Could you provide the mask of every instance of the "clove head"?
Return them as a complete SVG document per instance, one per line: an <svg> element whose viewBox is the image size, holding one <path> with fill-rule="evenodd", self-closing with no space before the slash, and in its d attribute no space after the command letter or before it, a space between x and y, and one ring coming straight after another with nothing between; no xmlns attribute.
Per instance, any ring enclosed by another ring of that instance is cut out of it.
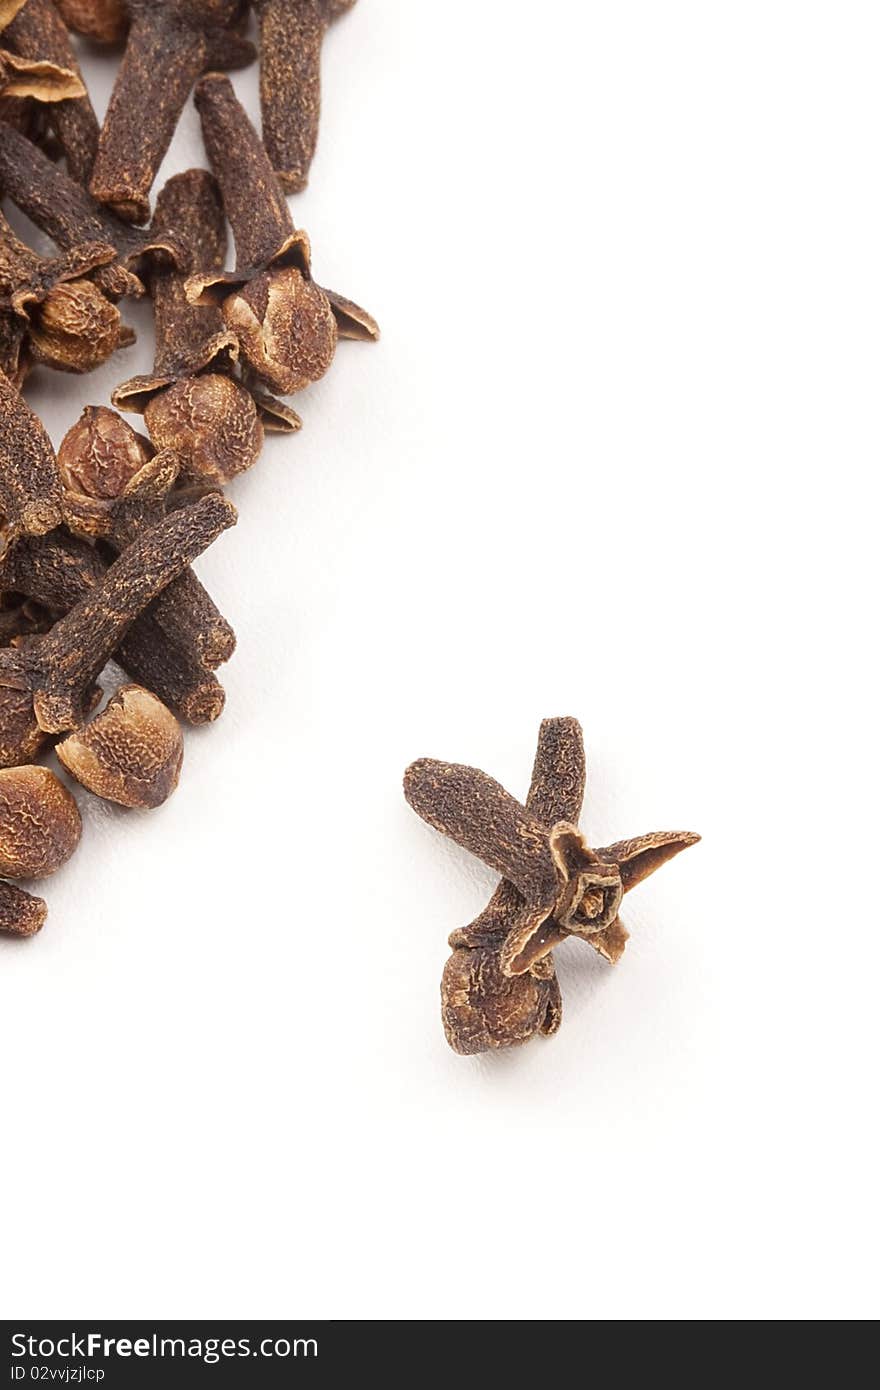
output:
<svg viewBox="0 0 880 1390"><path fill-rule="evenodd" d="M144 410L144 418L153 441L159 450L172 449L185 460L185 474L188 481L206 482L220 486L247 469L258 459L263 443L263 428L252 395L228 375L208 373L200 376L183 377L150 399Z"/></svg>
<svg viewBox="0 0 880 1390"><path fill-rule="evenodd" d="M98 43L107 44L121 43L128 29L128 16L124 0L55 0L65 22L69 28Z"/></svg>
<svg viewBox="0 0 880 1390"><path fill-rule="evenodd" d="M58 283L32 315L30 329L30 348L34 360L55 369L78 373L89 372L106 362L120 344L121 314L91 281L80 280Z"/></svg>
<svg viewBox="0 0 880 1390"><path fill-rule="evenodd" d="M489 945L475 948L457 947L449 958L444 969L441 985L442 1022L449 1045L459 1054L470 1055L523 1043L539 1033L548 1036L556 1032L561 1023L561 996L553 968L509 977L502 971L498 950Z"/></svg>
<svg viewBox="0 0 880 1390"><path fill-rule="evenodd" d="M82 831L81 817L74 798L50 770L36 766L19 766L0 770L0 875L11 878L41 878L51 875L71 857L79 843Z"/></svg>
<svg viewBox="0 0 880 1390"><path fill-rule="evenodd" d="M107 407L86 406L79 419L65 435L58 452L58 465L64 485L68 490L91 498L112 500L120 496L129 482L143 467L150 457L149 443L115 412Z"/></svg>
<svg viewBox="0 0 880 1390"><path fill-rule="evenodd" d="M326 373L334 357L338 337L335 317L324 291L298 267L290 265L260 273L227 296L221 305L224 322L238 338L242 352L256 375L272 389L282 394L292 394L318 380Z"/></svg>
<svg viewBox="0 0 880 1390"><path fill-rule="evenodd" d="M22 937L32 936L42 928L47 916L47 906L45 901L30 894L13 884L0 880L0 932Z"/></svg>
<svg viewBox="0 0 880 1390"><path fill-rule="evenodd" d="M56 747L57 754L62 764L73 777L94 794L127 807L145 809L158 807L171 795L178 783L183 757L183 737L179 723L163 703L148 691L137 685L127 685L120 688L104 710L89 724L73 733Z"/></svg>

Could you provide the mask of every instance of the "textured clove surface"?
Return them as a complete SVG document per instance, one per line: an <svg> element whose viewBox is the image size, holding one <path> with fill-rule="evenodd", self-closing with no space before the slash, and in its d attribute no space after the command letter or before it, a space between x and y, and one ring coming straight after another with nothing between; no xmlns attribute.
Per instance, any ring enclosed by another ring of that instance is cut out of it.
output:
<svg viewBox="0 0 880 1390"><path fill-rule="evenodd" d="M74 853L81 839L82 823L76 800L51 771L40 766L19 766L0 770L0 876L7 878L44 878L56 872Z"/></svg>
<svg viewBox="0 0 880 1390"><path fill-rule="evenodd" d="M127 807L146 809L160 806L177 787L183 759L183 737L180 725L168 709L150 692L136 685L127 685L120 688L102 712L81 729L71 734L56 747L57 756L69 773L94 794Z"/></svg>

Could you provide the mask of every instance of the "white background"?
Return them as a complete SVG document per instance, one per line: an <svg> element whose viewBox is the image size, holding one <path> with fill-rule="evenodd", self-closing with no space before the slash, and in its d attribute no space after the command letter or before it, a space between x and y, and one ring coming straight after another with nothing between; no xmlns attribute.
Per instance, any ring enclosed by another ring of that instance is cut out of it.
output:
<svg viewBox="0 0 880 1390"><path fill-rule="evenodd" d="M313 238L317 278L369 305L385 330L379 347L342 344L331 374L296 401L306 425L230 489L242 518L199 568L240 635L221 722L189 736L181 789L162 811L127 814L80 794L86 829L78 856L45 887L49 924L31 943L0 942L4 1184L0 1305L6 1316L840 1318L876 1316L878 916L869 875L876 849L876 474L878 450L880 23L875 4L605 0L575 5L363 0L325 43L325 116L310 188L292 207ZM668 826L698 829L705 839L626 900L632 943L614 971L574 942L557 954L566 1010L560 1035L507 1054L464 1060L446 1048L437 1006L446 935L484 905L493 877L417 821L399 791L404 766L420 754L476 763L524 795L541 717L577 713L586 730L590 773L583 826L596 843ZM27 394L58 441L82 408L152 361L148 312L130 308L141 342L88 381L35 374ZM204 159L190 105L162 175ZM101 113L115 62L102 56L85 65ZM254 113L257 77L252 69L234 83Z"/></svg>

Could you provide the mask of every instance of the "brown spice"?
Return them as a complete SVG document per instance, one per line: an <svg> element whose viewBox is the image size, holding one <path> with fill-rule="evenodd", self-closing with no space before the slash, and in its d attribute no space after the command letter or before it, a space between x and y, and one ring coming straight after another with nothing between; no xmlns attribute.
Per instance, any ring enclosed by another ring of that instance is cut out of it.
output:
<svg viewBox="0 0 880 1390"><path fill-rule="evenodd" d="M29 57L20 50L20 44L13 43L13 50L0 47L0 95L4 108L11 108L15 119L21 116L21 109L16 104L24 98L43 103L53 103L86 97L86 92L74 60L70 67L52 60L53 52L57 56L59 49L59 33L44 35L48 47L43 51L38 45ZM12 40L13 32L25 37L25 47L30 49L34 33L34 11L25 16L26 0L6 0L0 6L0 31L5 31L4 40ZM67 47L67 37L61 24L60 47ZM36 27L40 27L38 17Z"/></svg>
<svg viewBox="0 0 880 1390"><path fill-rule="evenodd" d="M51 530L61 522L62 485L52 445L40 421L8 379L0 375L0 513L4 517L11 536L26 534L40 535Z"/></svg>
<svg viewBox="0 0 880 1390"><path fill-rule="evenodd" d="M59 452L59 467L63 480L83 474L98 497L66 487L62 505L65 522L75 534L107 543L117 554L164 516L180 469L180 457L169 449L152 456L152 447L106 407L87 407L81 419L63 440ZM235 634L190 568L156 597L150 610L170 639L195 653L202 664L213 669L229 659L235 647ZM125 476L137 453L143 455L136 471ZM113 478L121 482L117 495L108 496ZM110 440L119 445L121 463L107 445Z"/></svg>
<svg viewBox="0 0 880 1390"><path fill-rule="evenodd" d="M134 228L113 215L18 130L0 123L0 186L11 200L63 250L71 250L88 242L102 242L115 247L116 261L97 270L92 277L101 290L114 301L122 297L144 295L144 286L138 274L142 269L146 275L154 262L178 264L182 257L182 249L171 231L155 232Z"/></svg>
<svg viewBox="0 0 880 1390"><path fill-rule="evenodd" d="M197 78L204 71L208 50L206 28L227 26L239 16L239 0L127 0L131 23L125 49L99 139L98 150L89 187L93 195L127 221L144 222L149 214L149 192L159 166L167 150L185 102Z"/></svg>
<svg viewBox="0 0 880 1390"><path fill-rule="evenodd" d="M317 142L321 101L321 50L325 31L332 19L351 7L355 0L253 0L260 25L261 49L260 87L263 141L282 188L289 194L305 189Z"/></svg>
<svg viewBox="0 0 880 1390"><path fill-rule="evenodd" d="M128 16L124 0L56 0L57 7L68 27L98 43L107 44L122 43L128 28Z"/></svg>
<svg viewBox="0 0 880 1390"><path fill-rule="evenodd" d="M72 855L79 843L82 831L81 817L75 799L51 771L40 766L18 766L0 769L0 876L11 878L44 878L56 872Z"/></svg>
<svg viewBox="0 0 880 1390"><path fill-rule="evenodd" d="M297 430L300 418L279 402L258 401L232 373L239 354L238 339L225 327L219 310L215 306L194 307L184 292L187 274L223 266L226 252L225 216L215 180L207 171L194 169L169 179L158 198L152 228L173 227L186 252L186 267L180 270L156 268L148 281L155 312L156 352L153 373L130 379L115 389L111 400L119 408L143 412L153 440L160 449L172 448L184 459L184 479L222 485L255 463L263 444L263 428Z"/></svg>
<svg viewBox="0 0 880 1390"><path fill-rule="evenodd" d="M101 365L118 347L133 344L135 335L123 323L118 310L86 276L115 260L115 249L107 243L87 243L53 259L45 259L21 242L0 212L0 310L17 315L27 328L27 349L32 360L55 369L83 373ZM25 339L21 338L19 348L19 368Z"/></svg>
<svg viewBox="0 0 880 1390"><path fill-rule="evenodd" d="M197 725L213 721L222 713L226 695L214 674L204 666L191 642L180 638L172 639L156 619L150 607L135 620L112 656L134 680L149 689L185 721ZM48 535L22 538L9 547L0 565L0 589L24 595L57 616L62 616L93 591L109 566L93 546L60 530ZM37 623L37 631L46 625Z"/></svg>
<svg viewBox="0 0 880 1390"><path fill-rule="evenodd" d="M45 901L26 892L17 886L0 880L0 932L21 937L27 937L36 934L42 927L46 919L48 910Z"/></svg>
<svg viewBox="0 0 880 1390"><path fill-rule="evenodd" d="M154 808L165 802L177 786L183 759L183 738L180 725L168 709L150 692L136 685L126 685L119 689L103 711L87 725L70 735L55 747L57 756L69 773L94 794L130 808Z"/></svg>
<svg viewBox="0 0 880 1390"><path fill-rule="evenodd" d="M454 950L444 969L441 987L442 1015L447 1041L456 1052L467 1055L523 1043L539 1033L549 1037L561 1024L562 1000L551 955L515 977L504 974L499 957L508 933L519 924L526 906L520 893L508 880L501 881L486 908L470 925L453 932L448 941ZM541 725L526 810L545 826L579 816L585 781L585 765L582 730L573 718L546 719Z"/></svg>
<svg viewBox="0 0 880 1390"><path fill-rule="evenodd" d="M627 935L617 915L624 893L685 848L697 842L700 837L689 832L656 832L593 851L578 828L563 820L546 827L492 778L473 768L424 759L408 768L404 782L405 795L413 808L426 821L483 860L517 888L523 899L523 916L506 937L500 956L503 972L511 977L528 971L568 935L582 937L613 962L622 954Z"/></svg>
<svg viewBox="0 0 880 1390"><path fill-rule="evenodd" d="M3 36L17 54L30 59L48 59L60 68L70 71L80 80L83 92L80 96L59 102L52 107L49 123L56 134L72 177L85 184L90 174L98 143L98 123L82 80L82 76L65 25L52 0L28 0L9 26Z"/></svg>
<svg viewBox="0 0 880 1390"><path fill-rule="evenodd" d="M0 651L0 765L6 766L33 758L45 734L60 733L79 726L84 720L89 693L94 681L136 618L218 535L237 520L233 506L214 493L170 515L134 540L90 591L47 634L36 637L21 649Z"/></svg>

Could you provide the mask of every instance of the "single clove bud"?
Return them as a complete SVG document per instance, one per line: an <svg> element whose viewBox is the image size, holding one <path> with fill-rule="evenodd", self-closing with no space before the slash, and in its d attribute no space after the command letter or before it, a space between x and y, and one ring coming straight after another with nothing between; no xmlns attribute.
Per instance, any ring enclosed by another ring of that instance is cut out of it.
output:
<svg viewBox="0 0 880 1390"><path fill-rule="evenodd" d="M225 328L218 308L193 306L185 296L186 275L202 270L223 268L226 251L225 216L215 180L206 170L193 169L169 179L157 199L153 228L173 228L187 254L185 269L156 268L148 281L155 313L156 350L153 373L129 379L113 391L112 403L122 409L142 412L156 447L174 449L184 460L184 479L222 485L255 463L263 443L263 428L292 431L301 424L294 412L271 398L259 398L259 412L253 395L231 374L239 351L236 335Z"/></svg>
<svg viewBox="0 0 880 1390"><path fill-rule="evenodd" d="M696 843L700 837L689 832L656 832L593 851L574 824L563 820L547 828L492 778L473 768L423 758L406 770L404 792L411 806L424 820L476 855L516 887L524 901L520 918L508 933L500 952L501 969L507 977L527 972L570 934L586 940L613 963L621 956L628 936L617 914L624 894L684 848Z"/></svg>
<svg viewBox="0 0 880 1390"><path fill-rule="evenodd" d="M62 508L66 524L74 534L105 542L117 554L165 515L170 493L178 478L180 459L171 449L152 456L152 446L111 410L104 407L88 407L63 440L58 455L59 470L65 486ZM186 570L154 600L150 611L171 641L195 653L203 665L213 670L231 657L235 646L235 634L190 568Z"/></svg>
<svg viewBox="0 0 880 1390"><path fill-rule="evenodd" d="M88 694L96 678L138 615L224 530L236 522L235 508L217 493L169 515L130 544L87 595L46 634L35 638L19 649L0 651L0 766L26 761L41 735L64 732L84 722Z"/></svg>
<svg viewBox="0 0 880 1390"><path fill-rule="evenodd" d="M127 0L131 23L126 45L99 139L98 150L89 187L93 195L127 221L141 223L149 216L149 192L192 87L204 69L209 49L207 28L223 28L234 22L241 12L238 0Z"/></svg>
<svg viewBox="0 0 880 1390"><path fill-rule="evenodd" d="M60 68L72 72L82 84L82 95L53 104L49 122L57 137L66 159L70 175L83 185L89 177L97 148L99 126L84 85L74 50L65 25L52 0L28 0L6 29L4 38L20 56L30 59L48 59Z"/></svg>
<svg viewBox="0 0 880 1390"><path fill-rule="evenodd" d="M53 529L62 519L62 486L54 452L48 436L40 421L8 379L0 374L0 512L8 527L8 540L22 534L41 535Z"/></svg>
<svg viewBox="0 0 880 1390"><path fill-rule="evenodd" d="M137 272L144 268L145 275L154 261L175 264L181 260L182 251L172 232L156 232L132 227L112 214L20 132L7 125L0 124L0 186L11 200L23 212L63 250L69 251L89 241L107 243L116 249L116 261L97 269L92 277L104 294L114 301L126 295L137 297L144 294L144 286Z"/></svg>
<svg viewBox="0 0 880 1390"><path fill-rule="evenodd" d="M72 856L81 839L82 823L76 802L71 794L50 770L38 766L17 766L0 769L0 875L7 878L42 878L53 874Z"/></svg>
<svg viewBox="0 0 880 1390"><path fill-rule="evenodd" d="M502 879L484 911L468 926L454 931L448 940L454 951L445 965L441 986L442 1020L449 1045L458 1053L468 1055L523 1043L537 1034L551 1036L561 1026L562 998L550 954L522 974L508 977L502 970L500 956L506 937L519 924L524 908L523 898L511 882ZM570 718L546 719L541 725L526 810L544 826L579 817L586 775L582 731L577 721Z"/></svg>
<svg viewBox="0 0 880 1390"><path fill-rule="evenodd" d="M137 618L112 656L131 678L154 693L186 722L196 725L213 721L223 712L225 693L213 673L206 668L190 644L171 640L148 609ZM38 604L37 617L43 607L57 617L67 613L98 584L109 566L94 546L59 529L49 535L22 538L9 547L0 564L0 587L7 591L28 596L29 602ZM43 631L45 624L38 620L35 629Z"/></svg>
<svg viewBox="0 0 880 1390"><path fill-rule="evenodd" d="M183 738L180 725L168 709L150 692L136 685L126 685L119 689L102 712L80 730L74 732L56 746L57 756L67 771L94 794L130 808L155 808L165 802L177 786L183 759Z"/></svg>
<svg viewBox="0 0 880 1390"><path fill-rule="evenodd" d="M118 347L133 344L135 335L122 322L118 308L107 299L90 279L84 277L115 260L115 249L107 243L86 243L54 259L45 259L21 242L0 212L0 312L10 310L27 326L27 349L32 360L55 369L80 373L90 371L103 363ZM24 338L19 341L18 363L21 367Z"/></svg>
<svg viewBox="0 0 880 1390"><path fill-rule="evenodd" d="M317 143L321 101L321 52L324 34L331 21L353 5L354 0L252 0L260 23L261 47L260 86L263 143L285 193L296 193L305 188Z"/></svg>
<svg viewBox="0 0 880 1390"><path fill-rule="evenodd" d="M21 937L26 937L36 934L42 927L46 919L48 910L45 901L28 893L15 885L0 880L0 932Z"/></svg>
<svg viewBox="0 0 880 1390"><path fill-rule="evenodd" d="M125 0L54 0L65 23L71 29L97 43L106 44L122 43L128 28L128 17Z"/></svg>
<svg viewBox="0 0 880 1390"><path fill-rule="evenodd" d="M189 277L186 290L191 303L219 305L226 326L235 334L249 367L258 378L280 394L294 393L324 376L334 357L339 330L333 302L312 278L309 241L305 232L295 230L288 206L261 141L235 94L227 77L214 73L203 78L196 87L196 98L209 160L220 186L226 212L235 238L236 268L234 272L205 271ZM360 318L371 321L370 316L359 310Z"/></svg>

